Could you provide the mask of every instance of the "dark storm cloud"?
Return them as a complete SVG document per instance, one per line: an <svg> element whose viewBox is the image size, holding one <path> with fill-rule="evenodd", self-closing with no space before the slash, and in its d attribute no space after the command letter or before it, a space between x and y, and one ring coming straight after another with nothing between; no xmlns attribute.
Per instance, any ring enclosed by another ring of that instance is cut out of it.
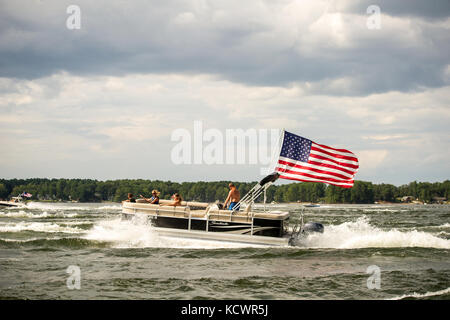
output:
<svg viewBox="0 0 450 320"><path fill-rule="evenodd" d="M448 1L430 2L430 8L424 9L422 2L412 1L396 3L378 1L383 13L399 18L409 15L415 17L411 26L382 21L382 30L368 30L366 26L366 9L369 4L363 1L337 12L360 15L360 22L344 21L347 26L341 32L344 38L342 45L331 35L335 29L323 27L317 31L312 30L321 16L311 18L287 19L289 1L265 1L233 2L185 1L181 2L159 1L113 2L106 1L77 2L81 9L81 30L67 30L66 25L68 1L2 1L0 15L0 77L35 79L62 71L78 75L123 75L131 73L205 73L248 85L284 86L294 83L313 83L311 92L338 95L363 95L393 90L410 91L426 87L440 87L448 84L448 71L450 46L448 26L442 26L442 19L448 16ZM333 86L333 80L348 79L347 86ZM328 6L323 6L323 13L333 13ZM298 14L308 8L300 7Z"/></svg>

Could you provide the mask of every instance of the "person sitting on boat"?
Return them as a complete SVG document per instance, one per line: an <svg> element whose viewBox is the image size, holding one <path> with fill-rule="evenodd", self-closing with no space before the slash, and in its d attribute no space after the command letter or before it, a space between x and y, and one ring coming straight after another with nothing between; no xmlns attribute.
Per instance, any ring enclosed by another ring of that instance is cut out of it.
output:
<svg viewBox="0 0 450 320"><path fill-rule="evenodd" d="M166 204L166 206L181 206L182 198L180 194L178 193L174 193L176 194L173 194L171 198L175 201L174 202L170 204Z"/></svg>
<svg viewBox="0 0 450 320"><path fill-rule="evenodd" d="M128 200L127 198L126 202L130 202L135 203L136 201L132 193L128 193Z"/></svg>
<svg viewBox="0 0 450 320"><path fill-rule="evenodd" d="M228 210L234 210L234 209L238 210L240 208L236 206L240 200L240 193L237 189L236 186L232 183L230 183L229 186L230 190L228 196L225 201L224 206L226 209L228 202L229 204Z"/></svg>
<svg viewBox="0 0 450 320"><path fill-rule="evenodd" d="M150 198L145 198L145 197L141 195L139 196L147 202L151 204L159 204L159 196L160 192L157 190L153 190L152 193L152 197Z"/></svg>

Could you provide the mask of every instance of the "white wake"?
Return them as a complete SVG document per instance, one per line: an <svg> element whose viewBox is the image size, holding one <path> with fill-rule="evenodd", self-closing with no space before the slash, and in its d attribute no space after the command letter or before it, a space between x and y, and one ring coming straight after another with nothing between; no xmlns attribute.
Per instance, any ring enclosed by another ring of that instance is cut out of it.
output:
<svg viewBox="0 0 450 320"><path fill-rule="evenodd" d="M82 237L89 240L104 241L113 243L113 247L120 248L143 248L147 247L176 248L202 248L206 249L223 248L258 247L257 245L243 244L220 241L201 240L182 238L164 237L158 235L151 226L141 221L122 221L119 219L99 221Z"/></svg>
<svg viewBox="0 0 450 320"><path fill-rule="evenodd" d="M301 241L301 244L308 247L325 248L341 248L345 249L350 248L383 247L423 247L445 249L450 249L450 240L444 239L430 233L416 230L406 231L400 231L396 229L387 230L383 230L371 225L367 217L361 217L355 221L342 223L343 224L325 226L324 233L317 233L311 234Z"/></svg>
<svg viewBox="0 0 450 320"><path fill-rule="evenodd" d="M450 293L450 288L448 288L446 289L433 292L428 292L424 294L420 294L415 292L411 294L407 294L392 298L388 299L389 300L399 300L407 298L424 298L429 297L438 296Z"/></svg>

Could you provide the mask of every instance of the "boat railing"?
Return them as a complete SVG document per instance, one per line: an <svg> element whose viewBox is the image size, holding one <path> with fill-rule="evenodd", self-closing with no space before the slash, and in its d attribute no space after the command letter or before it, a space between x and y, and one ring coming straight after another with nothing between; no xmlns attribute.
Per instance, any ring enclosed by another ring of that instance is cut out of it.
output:
<svg viewBox="0 0 450 320"><path fill-rule="evenodd" d="M304 227L304 215L305 207L303 206L302 205L301 210L299 220L296 221L292 228L290 239L290 241L293 239L297 238L303 231Z"/></svg>
<svg viewBox="0 0 450 320"><path fill-rule="evenodd" d="M191 211L189 206L182 207L184 212L183 216L188 218L188 231L191 231L192 221L192 211ZM210 221L224 221L220 219L212 219L210 218L211 214L211 208L208 208L205 213L206 224L205 229L206 232L209 232L209 225ZM250 235L254 235L254 216L253 212L247 212L247 222L250 217ZM157 217L161 211L166 212L172 212L174 217L176 213L176 207L170 210L165 209L161 209L161 207L157 207L155 211ZM232 221L232 214L231 216L230 214L230 221ZM136 208L134 208L134 212L136 213ZM216 214L221 215L220 213L214 213ZM232 213L230 209L231 215Z"/></svg>
<svg viewBox="0 0 450 320"><path fill-rule="evenodd" d="M133 214L145 213L149 213L149 208L156 219L160 216L165 217L183 218L187 220L188 225L186 230L191 231L192 229L193 220L206 220L204 231L209 232L211 222L215 221L220 222L224 222L228 221L233 222L238 222L248 224L249 232L250 235L254 235L255 231L255 219L271 219L276 218L277 214L272 217L268 217L263 215L270 215L266 212L259 212L251 210L253 206L248 206L243 210L238 213L233 214L233 210L225 210L210 206L204 210L191 210L191 206L172 206L174 207L156 205L145 203L133 203L124 202L123 205L125 210L130 210ZM285 212L283 215L278 217L281 220L287 219Z"/></svg>
<svg viewBox="0 0 450 320"><path fill-rule="evenodd" d="M146 204L144 205L153 208L155 212L155 215L158 216L161 212L170 213L174 216L178 213L183 213L185 217L190 214L190 206L163 206L152 204ZM140 210L146 210L147 208L133 206L132 204L132 206L128 206L125 208L130 209L132 209L134 214L139 213ZM182 208L183 209L182 211L178 210ZM139 203L142 204L144 203Z"/></svg>
<svg viewBox="0 0 450 320"><path fill-rule="evenodd" d="M263 199L264 207L264 211L266 211L266 203L267 197L266 195L267 189L274 183L270 181L262 185L258 183L236 204L230 214L231 215L243 208L251 207L259 197L263 194L264 196L264 201Z"/></svg>
<svg viewBox="0 0 450 320"><path fill-rule="evenodd" d="M189 214L188 227L188 231L192 230L191 229L191 222L192 216L191 211L189 206L186 207ZM185 211L186 213L186 210Z"/></svg>

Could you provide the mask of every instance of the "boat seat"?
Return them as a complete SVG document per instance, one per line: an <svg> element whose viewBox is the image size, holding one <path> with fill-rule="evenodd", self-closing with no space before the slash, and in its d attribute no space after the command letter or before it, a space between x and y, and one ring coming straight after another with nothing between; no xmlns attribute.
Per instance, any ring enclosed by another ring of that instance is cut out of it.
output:
<svg viewBox="0 0 450 320"><path fill-rule="evenodd" d="M147 213L171 217L189 218L189 214L195 218L206 218L206 214L209 220L225 220L229 221L231 216L231 221L246 222L250 222L252 217L255 218L277 220L286 220L289 216L289 212L256 212L252 211L248 212L244 211L237 211L233 213L229 210L223 210L211 207L210 207L205 210L191 210L189 206L179 206L175 207L171 206L163 206L146 203L135 203L123 202L123 207L126 213Z"/></svg>
<svg viewBox="0 0 450 320"><path fill-rule="evenodd" d="M232 214L233 217L243 217L247 218L253 216L254 218L271 219L279 220L283 220L290 216L288 212L259 212L249 211L251 212L243 211L237 211ZM222 217L230 216L230 210L224 210L212 209L212 208L207 212L210 216L214 215L215 216L224 216Z"/></svg>
<svg viewBox="0 0 450 320"><path fill-rule="evenodd" d="M204 218L205 216L205 210L192 210L190 211L191 217L201 218Z"/></svg>
<svg viewBox="0 0 450 320"><path fill-rule="evenodd" d="M253 212L254 217L257 218L272 219L283 220L290 216L288 212L283 212L279 211L281 212Z"/></svg>

